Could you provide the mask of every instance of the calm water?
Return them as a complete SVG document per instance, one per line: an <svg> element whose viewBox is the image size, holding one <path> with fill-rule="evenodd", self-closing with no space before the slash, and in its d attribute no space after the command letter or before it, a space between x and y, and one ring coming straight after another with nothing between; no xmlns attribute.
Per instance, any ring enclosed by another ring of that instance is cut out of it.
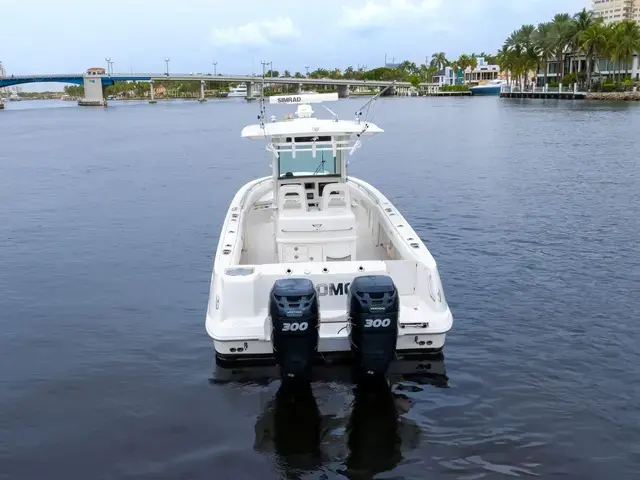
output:
<svg viewBox="0 0 640 480"><path fill-rule="evenodd" d="M351 165L352 173L380 187L401 209L436 257L455 320L443 365L435 362L432 369L447 372L432 382L417 379L393 383L391 391L358 392L346 381L319 381L293 400L272 383L212 383L212 348L203 326L213 255L220 226L232 195L246 180L269 173L263 145L238 138L241 127L254 121L257 107L239 101L119 104L107 109L77 108L70 102L8 104L0 116L0 479L332 478L465 479L520 477L599 479L634 479L640 469L640 318L640 106L623 104L518 102L492 98L384 99L378 102L374 119L387 133L366 142ZM349 118L363 100L351 99L330 106Z"/></svg>

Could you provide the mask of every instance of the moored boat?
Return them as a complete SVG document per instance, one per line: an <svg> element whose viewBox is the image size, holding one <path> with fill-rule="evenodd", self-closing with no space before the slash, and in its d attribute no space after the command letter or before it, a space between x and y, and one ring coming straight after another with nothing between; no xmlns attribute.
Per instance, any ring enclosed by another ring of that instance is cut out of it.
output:
<svg viewBox="0 0 640 480"><path fill-rule="evenodd" d="M506 80L498 79L494 79L496 80L491 80L486 83L469 88L472 95L499 95L501 91L502 86L507 84Z"/></svg>
<svg viewBox="0 0 640 480"><path fill-rule="evenodd" d="M366 374L385 374L392 360L441 351L453 322L435 261L417 234L388 198L367 182L347 175L347 158L361 146L363 139L382 133L382 129L357 114L355 121L314 118L312 104L337 100L336 93L270 97L270 104L297 104L296 119L289 115L279 122L273 115L267 123L263 104L259 123L242 129L241 137L266 142L271 161L271 175L251 181L240 188L231 203L223 225L215 257L205 327L213 341L218 364L227 366L253 362L278 364L284 377L308 377L315 359L350 358Z"/></svg>

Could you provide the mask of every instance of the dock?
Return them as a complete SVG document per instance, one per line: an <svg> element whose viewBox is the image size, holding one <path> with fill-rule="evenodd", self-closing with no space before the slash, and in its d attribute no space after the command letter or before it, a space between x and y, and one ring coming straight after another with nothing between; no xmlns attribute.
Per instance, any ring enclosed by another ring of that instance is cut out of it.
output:
<svg viewBox="0 0 640 480"><path fill-rule="evenodd" d="M523 90L517 86L511 85L503 85L500 92L500 98L525 99L544 99L567 100L584 100L587 96L587 92L582 92L578 91L578 84L573 84L568 86L560 84L558 87L552 87L546 86Z"/></svg>
<svg viewBox="0 0 640 480"><path fill-rule="evenodd" d="M510 92L500 92L500 98L529 99L548 99L571 100L584 100L586 96L586 92L574 92L570 91L566 92L540 92L542 91L534 92Z"/></svg>
<svg viewBox="0 0 640 480"><path fill-rule="evenodd" d="M450 96L471 96L471 92L469 91L439 91L435 92L426 92L420 96L440 97L445 96L449 97Z"/></svg>

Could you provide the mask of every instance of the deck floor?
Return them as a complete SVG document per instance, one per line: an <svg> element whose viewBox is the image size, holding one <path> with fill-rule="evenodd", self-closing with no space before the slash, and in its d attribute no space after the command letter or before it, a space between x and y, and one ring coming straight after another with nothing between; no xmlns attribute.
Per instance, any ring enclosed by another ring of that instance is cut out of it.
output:
<svg viewBox="0 0 640 480"><path fill-rule="evenodd" d="M271 212L264 210L257 212L251 212L252 218L248 219L252 226L251 232L245 235L246 251L242 254L241 264L256 265L278 263L274 233L275 229L275 222L270 216ZM368 225L368 221L361 210L356 208L354 212L356 216L357 239L356 244L356 260L388 260L389 258L385 249L374 245Z"/></svg>

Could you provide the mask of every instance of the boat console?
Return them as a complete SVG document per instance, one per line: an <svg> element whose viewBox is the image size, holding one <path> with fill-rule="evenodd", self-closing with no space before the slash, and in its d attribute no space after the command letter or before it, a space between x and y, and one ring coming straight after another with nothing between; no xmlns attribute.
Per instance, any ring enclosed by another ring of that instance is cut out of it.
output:
<svg viewBox="0 0 640 480"><path fill-rule="evenodd" d="M343 261L355 260L356 248L356 220L351 208L351 201L348 186L342 182L323 185L323 195L319 198L314 196L309 202L307 192L302 184L286 184L280 185L277 204L276 239L280 263ZM311 182L305 182L308 186Z"/></svg>

